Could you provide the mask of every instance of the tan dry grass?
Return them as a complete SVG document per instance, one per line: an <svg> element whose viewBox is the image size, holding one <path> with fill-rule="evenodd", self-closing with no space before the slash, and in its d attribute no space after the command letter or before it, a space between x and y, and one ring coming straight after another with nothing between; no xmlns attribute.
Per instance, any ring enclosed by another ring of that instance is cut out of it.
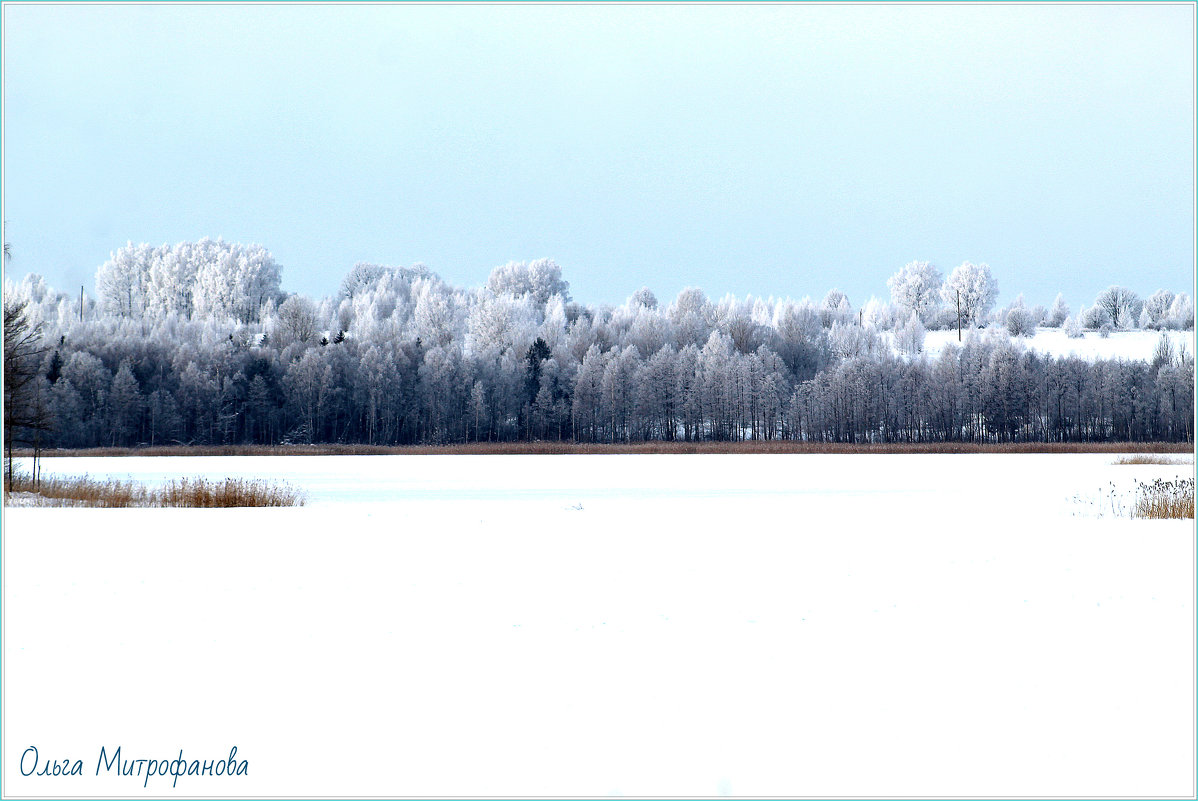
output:
<svg viewBox="0 0 1198 801"><path fill-rule="evenodd" d="M591 454L901 454L1002 453L1191 453L1193 443L1131 442L1084 443L1023 443L985 444L950 442L938 443L893 443L875 444L819 443L791 441L748 441L744 442L652 442L630 443L515 442L508 443L490 442L449 445L384 446L329 444L274 446L248 445L220 446L160 446L149 448L102 448L42 451L41 457L104 456L254 456L349 455L525 455ZM18 456L30 455L17 451Z"/></svg>
<svg viewBox="0 0 1198 801"><path fill-rule="evenodd" d="M1172 458L1167 456L1147 454L1137 454L1139 455L1121 457L1115 460L1112 464L1117 465L1168 465L1191 464L1194 462L1188 460Z"/></svg>
<svg viewBox="0 0 1198 801"><path fill-rule="evenodd" d="M287 485L273 483L263 480L253 480L226 478L222 481L207 481L203 479L182 479L170 482L159 491L162 506L171 506L201 508L269 507L301 506L305 503L303 494Z"/></svg>
<svg viewBox="0 0 1198 801"><path fill-rule="evenodd" d="M10 494L21 493L31 494L45 500L47 505L64 505L106 508L151 507L220 508L302 506L305 500L302 493L285 484L277 484L265 481L227 478L222 481L208 481L204 479L179 479L158 487L148 487L129 481L92 479L87 476L42 478L35 485L30 476L17 473L10 485L6 478L4 484L5 505L10 503Z"/></svg>
<svg viewBox="0 0 1198 801"><path fill-rule="evenodd" d="M1132 516L1137 518L1160 519L1195 519L1195 478L1187 478L1170 481L1158 479L1150 483L1138 482L1137 495L1132 511Z"/></svg>

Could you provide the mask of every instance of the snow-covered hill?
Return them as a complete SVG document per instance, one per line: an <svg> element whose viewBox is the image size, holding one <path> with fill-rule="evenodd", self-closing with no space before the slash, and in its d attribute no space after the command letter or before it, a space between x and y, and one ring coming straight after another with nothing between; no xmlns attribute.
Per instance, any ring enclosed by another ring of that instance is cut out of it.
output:
<svg viewBox="0 0 1198 801"><path fill-rule="evenodd" d="M1038 352L1055 356L1075 355L1088 360L1113 359L1151 360L1161 335L1160 331L1142 330L1113 332L1105 338L1095 331L1087 331L1081 339L1069 338L1063 329L1039 327L1033 337L1012 337L1011 341ZM938 356L946 344L957 344L957 331L927 331L923 351L930 357ZM1195 331L1165 331L1173 345L1175 353L1185 352L1191 355L1195 354ZM973 333L977 336L990 336L1007 337L1006 332L1000 329L989 329ZM893 334L888 332L885 337L893 344ZM968 338L971 333L965 332L963 337Z"/></svg>

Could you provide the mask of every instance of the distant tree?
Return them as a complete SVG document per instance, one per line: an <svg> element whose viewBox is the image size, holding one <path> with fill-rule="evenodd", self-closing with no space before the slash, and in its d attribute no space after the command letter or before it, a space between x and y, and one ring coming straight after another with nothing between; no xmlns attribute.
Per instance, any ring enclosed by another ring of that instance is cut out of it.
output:
<svg viewBox="0 0 1198 801"><path fill-rule="evenodd" d="M848 323L853 321L852 307L847 295L838 289L832 289L825 296L820 306L819 311L821 322L824 328L830 328L834 322Z"/></svg>
<svg viewBox="0 0 1198 801"><path fill-rule="evenodd" d="M878 330L886 330L891 328L894 322L891 307L875 297L871 297L862 308L861 322Z"/></svg>
<svg viewBox="0 0 1198 801"><path fill-rule="evenodd" d="M975 326L984 319L993 307L998 295L998 286L987 264L974 264L970 262L964 262L953 270L941 289L941 297L945 304L955 308L959 297L962 325Z"/></svg>
<svg viewBox="0 0 1198 801"><path fill-rule="evenodd" d="M647 287L643 287L631 295L628 300L628 306L640 306L649 309L656 309L658 305L657 299L653 292Z"/></svg>
<svg viewBox="0 0 1198 801"><path fill-rule="evenodd" d="M389 268L378 265L358 262L346 275L341 282L338 298L351 300L359 293L372 289L384 275L390 272Z"/></svg>
<svg viewBox="0 0 1198 801"><path fill-rule="evenodd" d="M530 296L537 305L543 306L553 294L560 295L564 300L569 301L569 283L561 278L561 267L549 259L540 259L530 263L522 262L510 262L493 270L488 279L487 288L497 294L507 293L516 296Z"/></svg>
<svg viewBox="0 0 1198 801"><path fill-rule="evenodd" d="M1035 331L1035 321L1030 311L1024 305L1016 305L1008 310L1005 319L1005 325L1008 332L1011 336L1025 337L1033 335Z"/></svg>
<svg viewBox="0 0 1198 801"><path fill-rule="evenodd" d="M942 275L931 263L923 261L911 261L886 281L891 293L892 303L905 319L914 311L924 323L931 321L941 303Z"/></svg>
<svg viewBox="0 0 1198 801"><path fill-rule="evenodd" d="M708 340L714 320L714 314L710 303L702 290L696 287L687 287L680 291L674 302L667 310L680 349L688 345L702 346Z"/></svg>
<svg viewBox="0 0 1198 801"><path fill-rule="evenodd" d="M121 364L112 382L108 398L108 407L110 415L110 428L113 445L123 445L134 444L133 439L139 432L141 416L144 403L137 380L132 371L130 362L126 359Z"/></svg>
<svg viewBox="0 0 1198 801"><path fill-rule="evenodd" d="M295 342L306 343L315 336L319 323L315 304L307 298L299 295L291 295L279 306L277 312L276 344L283 346Z"/></svg>
<svg viewBox="0 0 1198 801"><path fill-rule="evenodd" d="M1088 307L1082 306L1078 315L1081 324L1084 328L1097 330L1105 326L1111 325L1111 317L1106 308L1098 304Z"/></svg>
<svg viewBox="0 0 1198 801"><path fill-rule="evenodd" d="M910 316L906 322L895 329L895 342L898 350L909 355L916 355L923 350L925 335L925 329L916 313L912 311Z"/></svg>
<svg viewBox="0 0 1198 801"><path fill-rule="evenodd" d="M828 343L832 353L838 359L847 359L871 355L878 352L880 341L877 334L873 329L850 323L848 324L835 323L828 333Z"/></svg>
<svg viewBox="0 0 1198 801"><path fill-rule="evenodd" d="M62 368L64 363L59 350L56 348L53 352L50 362L47 369L46 376L47 380L52 384L56 383L60 377Z"/></svg>
<svg viewBox="0 0 1198 801"><path fill-rule="evenodd" d="M1069 338L1082 338L1084 335L1080 314L1076 316L1067 317L1063 325L1063 329Z"/></svg>
<svg viewBox="0 0 1198 801"><path fill-rule="evenodd" d="M1168 327L1180 330L1189 330L1194 328L1195 322L1195 306L1193 301L1187 293L1180 293L1174 299L1170 307Z"/></svg>
<svg viewBox="0 0 1198 801"><path fill-rule="evenodd" d="M533 403L541 389L541 376L543 363L551 357L552 353L547 343L542 338L538 337L525 353L525 396L528 403Z"/></svg>
<svg viewBox="0 0 1198 801"><path fill-rule="evenodd" d="M1137 294L1131 290L1117 285L1112 285L1098 295L1095 302L1095 306L1102 309L1107 314L1107 319L1113 328L1118 329L1132 328L1138 320L1143 303Z"/></svg>
<svg viewBox="0 0 1198 801"><path fill-rule="evenodd" d="M1139 326L1143 328L1163 328L1167 326L1171 306L1176 297L1173 292L1166 290L1158 290L1143 303L1143 313L1147 315L1147 324Z"/></svg>
<svg viewBox="0 0 1198 801"><path fill-rule="evenodd" d="M144 312L146 299L145 292L149 273L151 248L147 245L134 246L130 243L114 252L111 258L100 267L96 274L96 283L102 308L106 313L139 319Z"/></svg>
<svg viewBox="0 0 1198 801"><path fill-rule="evenodd" d="M1070 310L1068 306L1065 302L1062 293L1058 293L1051 309L1044 323L1048 327L1058 328L1064 325L1065 321L1069 316Z"/></svg>
<svg viewBox="0 0 1198 801"><path fill-rule="evenodd" d="M1169 366L1173 364L1176 355L1171 341L1169 337L1166 333L1162 332L1155 347L1151 363L1153 369L1158 370L1162 367Z"/></svg>
<svg viewBox="0 0 1198 801"><path fill-rule="evenodd" d="M97 270L96 283L102 309L107 313L135 319L160 319L167 315L177 313L189 318L193 315L228 318L244 323L257 322L263 305L276 300L279 294L280 268L266 249L259 245L244 245L206 238L196 242L183 242L172 247L128 244L112 253L110 259Z"/></svg>

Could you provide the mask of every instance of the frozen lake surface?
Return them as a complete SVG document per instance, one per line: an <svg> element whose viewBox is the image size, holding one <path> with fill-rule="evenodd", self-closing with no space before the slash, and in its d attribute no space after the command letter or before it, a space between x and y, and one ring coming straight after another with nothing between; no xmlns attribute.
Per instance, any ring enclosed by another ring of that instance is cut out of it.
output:
<svg viewBox="0 0 1198 801"><path fill-rule="evenodd" d="M1194 792L1194 533L1192 521L1100 520L1084 500L1140 479L1193 475L1193 465L1115 466L1113 455L436 456L46 459L45 470L152 481L196 475L281 478L310 493L303 509L7 509L4 522L6 765L30 743L53 755L85 758L85 777L54 792L127 795L142 783L91 775L102 743L148 758L179 751L214 759L236 743L251 772L235 781L184 776L175 792L190 795L1114 795L1186 795ZM13 770L5 779L9 795L46 791ZM147 793L161 795L170 784L151 779Z"/></svg>
<svg viewBox="0 0 1198 801"><path fill-rule="evenodd" d="M1166 456L1185 465L1112 465L1118 454L883 454L655 455L613 454L609 455L484 455L112 457L74 457L42 459L42 475L86 475L156 484L184 477L265 479L287 483L306 491L309 505L493 501L532 503L551 510L563 504L657 502L665 508L675 502L801 505L806 517L816 512L835 514L849 502L858 513L864 505L941 515L947 507L1013 514L1023 520L1030 514L1073 516L1088 511L1074 497L1099 499L1113 488L1126 495L1138 480L1193 474L1192 456ZM996 492L1007 493L1008 503L996 504Z"/></svg>

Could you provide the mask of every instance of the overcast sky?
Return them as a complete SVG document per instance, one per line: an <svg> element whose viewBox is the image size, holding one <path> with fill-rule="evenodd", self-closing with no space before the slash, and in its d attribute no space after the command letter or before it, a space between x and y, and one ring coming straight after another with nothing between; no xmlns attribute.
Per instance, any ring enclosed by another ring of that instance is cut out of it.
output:
<svg viewBox="0 0 1198 801"><path fill-rule="evenodd" d="M887 298L886 278L910 259L930 260L946 272L964 260L989 262L1007 302L1017 291L1048 305L1059 289L1074 306L1115 281L1147 294L1159 288L1190 289L1194 279L1195 30L1194 5L661 5L609 6L7 5L3 6L3 214L14 253L8 275L39 272L55 287L93 290L95 269L126 240L159 244L211 236L266 245L283 267L283 289L319 296L335 292L342 276L359 260L398 266L422 262L456 285L480 285L493 267L512 259L555 258L579 301L617 303L644 284L665 301L690 284L717 298L726 293L820 297L836 285L858 305L872 294Z"/></svg>

